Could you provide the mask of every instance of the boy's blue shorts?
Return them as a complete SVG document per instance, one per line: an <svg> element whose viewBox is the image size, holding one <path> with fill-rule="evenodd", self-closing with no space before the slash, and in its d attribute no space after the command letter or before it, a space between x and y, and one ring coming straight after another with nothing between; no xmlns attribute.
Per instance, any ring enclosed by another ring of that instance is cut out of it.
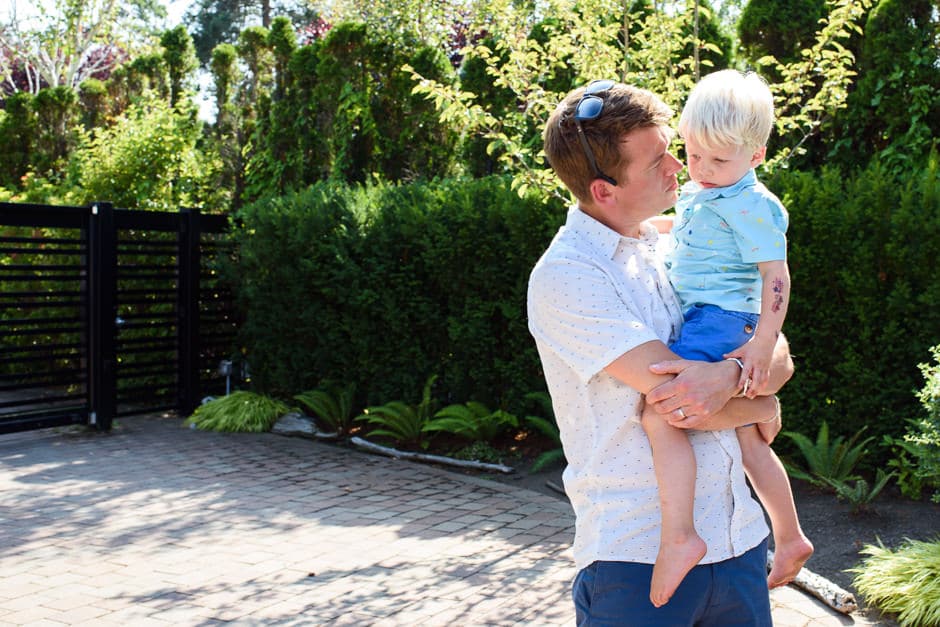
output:
<svg viewBox="0 0 940 627"><path fill-rule="evenodd" d="M724 359L723 355L746 343L754 334L759 318L758 314L726 310L714 305L694 305L684 314L684 322L677 340L670 345L670 349L681 358L714 362Z"/></svg>
<svg viewBox="0 0 940 627"><path fill-rule="evenodd" d="M668 603L658 609L648 600L653 565L628 562L595 562L578 573L573 586L573 596L578 627L746 627L772 627L772 621L766 567L767 539L739 557L712 564L697 565L687 574Z"/></svg>

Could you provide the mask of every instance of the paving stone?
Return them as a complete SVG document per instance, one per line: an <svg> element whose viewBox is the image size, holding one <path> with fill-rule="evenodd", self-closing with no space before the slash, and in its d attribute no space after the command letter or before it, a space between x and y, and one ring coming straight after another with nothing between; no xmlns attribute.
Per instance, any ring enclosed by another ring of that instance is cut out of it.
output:
<svg viewBox="0 0 940 627"><path fill-rule="evenodd" d="M416 625L572 625L570 584L574 574L570 545L574 521L568 504L544 495L411 462L382 457L306 439L266 434L216 434L181 428L178 417L125 417L111 434L55 430L0 436L0 624L132 625L140 627L182 624L407 626ZM829 627L845 621L802 593L787 588L773 595L776 627Z"/></svg>

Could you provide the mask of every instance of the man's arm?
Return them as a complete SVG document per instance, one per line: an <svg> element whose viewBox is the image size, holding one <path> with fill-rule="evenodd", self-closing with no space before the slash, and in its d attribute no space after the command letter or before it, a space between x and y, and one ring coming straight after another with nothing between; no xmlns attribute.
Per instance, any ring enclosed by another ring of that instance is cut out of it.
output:
<svg viewBox="0 0 940 627"><path fill-rule="evenodd" d="M654 403L651 396L657 392L664 397L653 405L660 414L670 414L663 418L678 428L709 430L728 429L773 418L776 413L776 402L770 397L755 399L730 399L737 390L736 385L741 370L732 360L714 363L680 360L660 341L651 341L631 349L604 368L605 372L647 396L647 403ZM651 366L655 364L675 364L673 368L667 367L656 373ZM676 392L661 392L665 385L672 385ZM674 370L679 377L671 376ZM694 403L685 401L694 398Z"/></svg>
<svg viewBox="0 0 940 627"><path fill-rule="evenodd" d="M724 371L708 371L713 378L702 379L701 362L679 359L650 364L652 371L657 374L673 374L677 375L674 379L650 391L646 401L652 404L658 413L665 414L682 407L687 414L709 416L723 406L721 402L716 404L716 398L720 401L722 394L714 390L724 387L725 399L730 398L739 391L737 378L740 374L740 369L734 361L727 360L717 363L726 365ZM768 395L776 394L792 376L794 368L785 336L781 334L775 347L770 370L770 377L767 391ZM724 375L735 375L728 378L720 376Z"/></svg>

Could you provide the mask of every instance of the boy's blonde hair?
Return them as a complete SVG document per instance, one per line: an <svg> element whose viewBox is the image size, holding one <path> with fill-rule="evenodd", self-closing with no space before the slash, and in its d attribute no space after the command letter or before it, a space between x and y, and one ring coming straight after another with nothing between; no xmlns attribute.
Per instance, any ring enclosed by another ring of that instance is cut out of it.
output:
<svg viewBox="0 0 940 627"><path fill-rule="evenodd" d="M680 117L678 128L680 135L710 149L738 146L755 149L766 145L774 124L774 108L773 97L767 84L761 77L752 72L743 74L735 70L723 70L706 75L692 90Z"/></svg>

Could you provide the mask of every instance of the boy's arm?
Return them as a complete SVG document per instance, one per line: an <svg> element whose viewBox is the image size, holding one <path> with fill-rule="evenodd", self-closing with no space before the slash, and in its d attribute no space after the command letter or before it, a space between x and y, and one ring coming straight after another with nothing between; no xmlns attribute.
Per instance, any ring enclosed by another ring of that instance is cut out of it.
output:
<svg viewBox="0 0 940 627"><path fill-rule="evenodd" d="M744 366L740 374L739 385L743 388L750 378L746 391L748 398L768 394L771 359L778 338L781 334L788 307L790 292L790 279L786 261L778 260L757 263L763 281L760 319L755 334L748 342L724 356L742 359Z"/></svg>

